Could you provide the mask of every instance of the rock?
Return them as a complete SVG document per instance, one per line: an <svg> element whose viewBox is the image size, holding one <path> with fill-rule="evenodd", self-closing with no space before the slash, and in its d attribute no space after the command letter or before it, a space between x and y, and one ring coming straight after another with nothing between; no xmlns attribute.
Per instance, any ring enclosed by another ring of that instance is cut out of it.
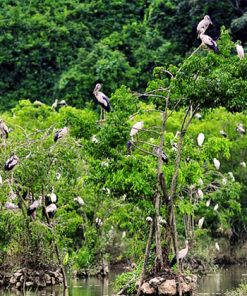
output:
<svg viewBox="0 0 247 296"><path fill-rule="evenodd" d="M161 295L175 295L177 294L176 283L174 279L170 280L167 280L162 283L158 287L158 294Z"/></svg>
<svg viewBox="0 0 247 296"><path fill-rule="evenodd" d="M16 287L17 289L21 287L22 285L22 283L21 282L17 282L16 285Z"/></svg>
<svg viewBox="0 0 247 296"><path fill-rule="evenodd" d="M38 284L37 282L38 287L46 287L46 283L45 280L43 280L39 279Z"/></svg>
<svg viewBox="0 0 247 296"><path fill-rule="evenodd" d="M63 283L63 277L61 275L59 278L58 276L58 281L59 283Z"/></svg>
<svg viewBox="0 0 247 296"><path fill-rule="evenodd" d="M54 285L56 284L55 278L53 276L51 279L51 284Z"/></svg>
<svg viewBox="0 0 247 296"><path fill-rule="evenodd" d="M159 286L164 280L165 282L165 279L161 277L154 277L156 278L152 278L149 282L149 283L152 287L157 288L158 284Z"/></svg>
<svg viewBox="0 0 247 296"><path fill-rule="evenodd" d="M17 278L15 279L19 279L22 275L22 272L18 272L14 273L14 276Z"/></svg>
<svg viewBox="0 0 247 296"><path fill-rule="evenodd" d="M34 283L30 281L28 281L25 283L26 287L29 287L33 285Z"/></svg>
<svg viewBox="0 0 247 296"><path fill-rule="evenodd" d="M150 295L155 294L155 289L153 287L152 288L148 282L145 282L141 287L141 289L142 293L146 295Z"/></svg>
<svg viewBox="0 0 247 296"><path fill-rule="evenodd" d="M51 276L49 274L45 274L44 277L44 279L48 285L49 284L51 283Z"/></svg>
<svg viewBox="0 0 247 296"><path fill-rule="evenodd" d="M15 284L17 281L18 280L14 277L16 276L12 276L10 279L10 284Z"/></svg>
<svg viewBox="0 0 247 296"><path fill-rule="evenodd" d="M23 282L24 280L24 276L22 275L19 280L21 281L19 282Z"/></svg>
<svg viewBox="0 0 247 296"><path fill-rule="evenodd" d="M190 292L192 290L190 285L184 282L183 281L180 285L180 287L183 293Z"/></svg>

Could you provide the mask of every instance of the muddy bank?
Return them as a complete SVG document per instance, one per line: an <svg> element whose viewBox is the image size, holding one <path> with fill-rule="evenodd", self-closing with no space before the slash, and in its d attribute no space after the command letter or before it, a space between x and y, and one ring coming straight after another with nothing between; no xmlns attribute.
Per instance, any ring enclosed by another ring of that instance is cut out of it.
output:
<svg viewBox="0 0 247 296"><path fill-rule="evenodd" d="M63 283L63 276L61 270L57 269L53 271L47 270L43 270L39 271L31 269L26 268L22 268L12 272L8 272L0 271L0 288L13 288L21 290L27 288L43 288L48 286L52 286Z"/></svg>

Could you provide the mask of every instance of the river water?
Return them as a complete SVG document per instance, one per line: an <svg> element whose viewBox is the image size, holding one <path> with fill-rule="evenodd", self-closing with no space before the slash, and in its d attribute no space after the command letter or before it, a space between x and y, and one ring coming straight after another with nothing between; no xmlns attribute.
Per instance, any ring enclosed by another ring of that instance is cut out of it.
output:
<svg viewBox="0 0 247 296"><path fill-rule="evenodd" d="M232 267L221 270L215 273L209 274L203 277L199 281L199 285L198 290L194 294L195 296L210 295L224 295L224 291L232 289L243 283L247 283L247 267L239 266L232 266ZM110 296L114 295L112 283L116 275L115 273L111 273L109 280L102 280L94 278L86 279L75 280L71 280L69 287L64 293L62 287L57 287L54 289L47 289L43 291L38 291L32 292L28 291L25 295L28 296L32 296L36 295L41 296L62 296L60 295L68 296ZM18 296L23 294L18 292L4 291L6 292L0 290L0 296Z"/></svg>

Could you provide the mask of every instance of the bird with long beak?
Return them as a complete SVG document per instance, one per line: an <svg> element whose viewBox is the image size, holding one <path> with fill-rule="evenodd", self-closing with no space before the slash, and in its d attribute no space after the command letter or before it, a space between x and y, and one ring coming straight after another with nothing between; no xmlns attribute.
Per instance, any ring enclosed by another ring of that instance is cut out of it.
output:
<svg viewBox="0 0 247 296"><path fill-rule="evenodd" d="M217 44L210 36L206 35L203 33L201 33L200 36L200 38L202 42L202 44L206 45L208 48L213 49L215 53L219 53L219 48L218 50Z"/></svg>
<svg viewBox="0 0 247 296"><path fill-rule="evenodd" d="M93 93L98 103L101 107L101 110L100 121L104 120L104 110L108 112L110 112L111 109L110 102L109 98L102 92L100 90L102 86L101 84L97 83L94 89Z"/></svg>
<svg viewBox="0 0 247 296"><path fill-rule="evenodd" d="M201 33L205 33L211 23L212 26L213 24L209 16L207 15L205 15L203 19L199 22L197 26L197 29L198 39Z"/></svg>

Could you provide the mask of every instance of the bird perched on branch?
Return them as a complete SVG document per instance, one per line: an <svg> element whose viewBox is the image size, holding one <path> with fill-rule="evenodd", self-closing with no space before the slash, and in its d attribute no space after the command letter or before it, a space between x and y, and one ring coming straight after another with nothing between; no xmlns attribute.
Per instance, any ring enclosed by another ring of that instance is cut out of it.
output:
<svg viewBox="0 0 247 296"><path fill-rule="evenodd" d="M240 135L244 135L246 133L245 128L244 128L242 123L239 123L236 129L236 130Z"/></svg>
<svg viewBox="0 0 247 296"><path fill-rule="evenodd" d="M68 106L68 105L65 100L58 101L58 99L56 99L52 105L52 109L55 111L56 111L60 108L63 107Z"/></svg>
<svg viewBox="0 0 247 296"><path fill-rule="evenodd" d="M197 26L197 31L198 37L199 39L200 34L205 33L205 32L208 28L210 24L213 25L213 24L209 16L207 15L205 15L203 19L203 20L200 21Z"/></svg>
<svg viewBox="0 0 247 296"><path fill-rule="evenodd" d="M27 215L30 216L31 216L32 220L35 220L36 215L36 211L37 209L41 204L41 198L37 200L36 200L28 207L27 211Z"/></svg>
<svg viewBox="0 0 247 296"><path fill-rule="evenodd" d="M244 51L244 49L242 45L238 44L236 46L237 54L240 59L243 59L245 54Z"/></svg>
<svg viewBox="0 0 247 296"><path fill-rule="evenodd" d="M219 170L220 166L220 161L218 159L214 158L213 157L213 162L216 169Z"/></svg>
<svg viewBox="0 0 247 296"><path fill-rule="evenodd" d="M220 130L220 135L221 135L226 138L227 138L227 135L225 131L224 130Z"/></svg>
<svg viewBox="0 0 247 296"><path fill-rule="evenodd" d="M108 112L110 112L111 109L110 102L109 98L102 92L100 90L102 86L101 84L97 83L94 89L93 93L98 103L101 107L101 111L100 120L103 120L104 118L104 110Z"/></svg>
<svg viewBox="0 0 247 296"><path fill-rule="evenodd" d="M7 139L8 138L9 130L7 126L3 120L4 119L0 119L0 126L1 136Z"/></svg>
<svg viewBox="0 0 247 296"><path fill-rule="evenodd" d="M217 44L210 36L206 35L203 33L201 33L200 36L200 38L202 42L202 44L206 45L208 48L213 49L215 53L219 53L219 48L218 50Z"/></svg>
<svg viewBox="0 0 247 296"><path fill-rule="evenodd" d="M132 126L130 133L130 136L133 142L133 136L137 134L139 131L140 130L144 127L144 123L145 122L141 121L136 123Z"/></svg>
<svg viewBox="0 0 247 296"><path fill-rule="evenodd" d="M11 156L5 163L4 168L5 171L9 171L13 169L18 163L19 161L19 159L13 152Z"/></svg>
<svg viewBox="0 0 247 296"><path fill-rule="evenodd" d="M53 192L53 191L52 189L52 193L47 194L45 197L45 205L48 206L53 203L56 203L58 199L56 194Z"/></svg>
<svg viewBox="0 0 247 296"><path fill-rule="evenodd" d="M85 205L85 203L83 199L79 196L75 197L77 198L74 198L75 203L76 202L81 206Z"/></svg>
<svg viewBox="0 0 247 296"><path fill-rule="evenodd" d="M205 137L203 133L199 133L199 134L197 138L197 143L200 148L203 144Z"/></svg>
<svg viewBox="0 0 247 296"><path fill-rule="evenodd" d="M56 210L57 212L57 207L55 203L52 203L45 208L47 214L50 219L52 219L54 217Z"/></svg>
<svg viewBox="0 0 247 296"><path fill-rule="evenodd" d="M169 160L168 159L167 155L162 151L161 150L162 161L167 164ZM160 148L158 147L154 147L154 149L153 150L155 154L159 157L160 152Z"/></svg>
<svg viewBox="0 0 247 296"><path fill-rule="evenodd" d="M67 135L68 132L68 128L66 127L63 128L55 132L54 139L55 142L57 142L57 140Z"/></svg>
<svg viewBox="0 0 247 296"><path fill-rule="evenodd" d="M181 265L181 270L182 268L182 262L184 258L185 258L188 253L189 247L189 243L187 239L185 242L185 248L181 250L177 253L177 256L175 255L170 263L170 267L174 266L178 261Z"/></svg>
<svg viewBox="0 0 247 296"><path fill-rule="evenodd" d="M199 219L198 224L198 228L201 229L203 225L204 221L205 218L203 217Z"/></svg>

